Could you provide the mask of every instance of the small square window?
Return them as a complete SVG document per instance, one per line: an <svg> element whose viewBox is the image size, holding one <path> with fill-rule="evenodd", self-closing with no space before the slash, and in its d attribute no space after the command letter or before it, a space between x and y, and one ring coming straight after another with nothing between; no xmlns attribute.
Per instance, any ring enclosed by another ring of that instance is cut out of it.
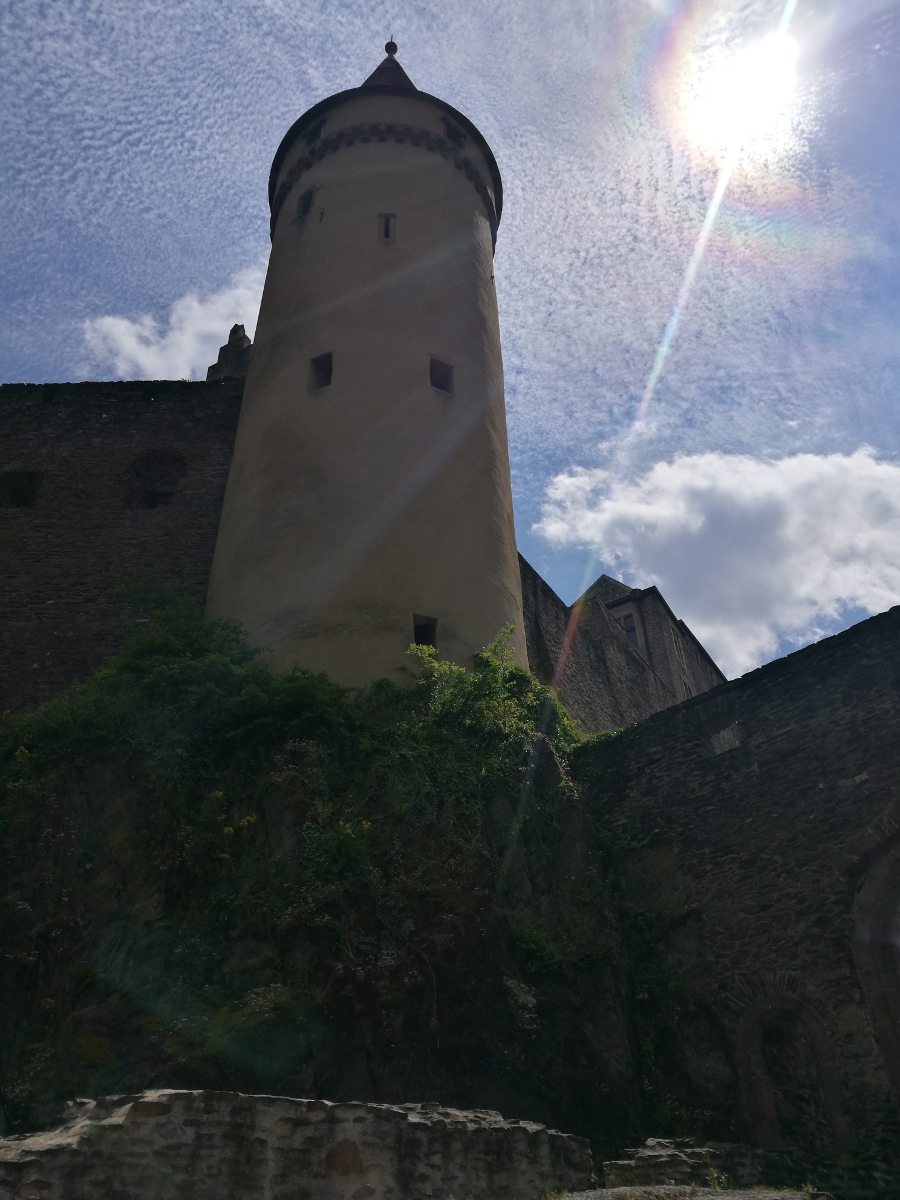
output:
<svg viewBox="0 0 900 1200"><path fill-rule="evenodd" d="M436 637L437 619L413 613L413 622L414 644L436 647Z"/></svg>
<svg viewBox="0 0 900 1200"><path fill-rule="evenodd" d="M683 668L686 667L682 642L682 636L675 627L670 627L673 644L677 660Z"/></svg>
<svg viewBox="0 0 900 1200"><path fill-rule="evenodd" d="M43 472L38 470L11 470L0 473L0 507L34 507L37 501L38 493L43 477Z"/></svg>
<svg viewBox="0 0 900 1200"><path fill-rule="evenodd" d="M330 386L332 382L333 368L333 354L329 352L310 359L309 386L310 390L317 390Z"/></svg>
<svg viewBox="0 0 900 1200"><path fill-rule="evenodd" d="M449 394L454 394L454 375L453 366L431 357L430 362L430 380L431 386Z"/></svg>
<svg viewBox="0 0 900 1200"><path fill-rule="evenodd" d="M312 209L314 205L315 195L315 188L310 188L300 196L298 204L298 217L301 218L307 215Z"/></svg>
<svg viewBox="0 0 900 1200"><path fill-rule="evenodd" d="M380 241L385 242L394 242L396 234L396 214L390 213L378 213L378 236Z"/></svg>

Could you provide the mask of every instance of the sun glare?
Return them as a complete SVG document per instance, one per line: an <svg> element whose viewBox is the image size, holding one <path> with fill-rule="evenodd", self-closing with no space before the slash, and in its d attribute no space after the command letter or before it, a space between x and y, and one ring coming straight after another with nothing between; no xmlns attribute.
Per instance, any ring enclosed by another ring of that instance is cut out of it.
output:
<svg viewBox="0 0 900 1200"><path fill-rule="evenodd" d="M787 33L778 31L733 54L716 58L698 72L692 81L691 94L686 106L690 136L702 149L723 155L748 152L754 148L775 151L787 140L790 132L792 105L797 85L797 44Z"/></svg>

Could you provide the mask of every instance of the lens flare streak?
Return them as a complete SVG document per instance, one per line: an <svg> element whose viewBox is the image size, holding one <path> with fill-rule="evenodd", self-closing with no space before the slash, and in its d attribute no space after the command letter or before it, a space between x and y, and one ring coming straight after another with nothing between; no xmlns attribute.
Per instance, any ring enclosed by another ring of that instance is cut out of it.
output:
<svg viewBox="0 0 900 1200"><path fill-rule="evenodd" d="M786 0L776 31L763 42L744 51L738 64L737 85L743 93L740 99L732 102L733 127L730 132L728 149L717 179L717 183L657 351L632 423L619 445L609 472L610 486L614 484L623 462L628 445L642 428L708 245L709 240L743 147L743 140L757 133L760 114L755 111L760 92L770 83L774 94L763 97L761 105L763 119L771 119L788 98L792 89L792 74L797 49L786 35L800 0ZM551 683L552 688L559 688L570 658L583 606L580 596L571 608L563 641ZM586 567L582 587L582 597L599 557L599 547L591 551ZM724 64L719 73L724 78L730 64ZM755 90L752 82L754 71L756 76Z"/></svg>
<svg viewBox="0 0 900 1200"><path fill-rule="evenodd" d="M737 153L733 150L720 171L718 181L680 287L637 409L633 430L640 429L654 394L691 291L737 160Z"/></svg>

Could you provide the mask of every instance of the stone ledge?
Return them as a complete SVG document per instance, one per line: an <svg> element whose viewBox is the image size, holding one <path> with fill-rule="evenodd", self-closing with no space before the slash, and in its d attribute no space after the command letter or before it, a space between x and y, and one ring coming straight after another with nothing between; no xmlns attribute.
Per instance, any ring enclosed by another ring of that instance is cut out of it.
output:
<svg viewBox="0 0 900 1200"><path fill-rule="evenodd" d="M593 1190L578 1193L570 1193L565 1200L789 1200L793 1197L801 1197L805 1200L834 1200L829 1193L804 1191L800 1192L788 1189L768 1189L756 1187L749 1189L732 1189L710 1188L681 1185L657 1185L653 1186L619 1187Z"/></svg>
<svg viewBox="0 0 900 1200"><path fill-rule="evenodd" d="M0 1140L0 1200L110 1200L216 1200L239 1196L243 1200L459 1200L488 1196L493 1200L536 1200L547 1192L576 1191L594 1184L588 1141L526 1121L509 1121L491 1110L462 1111L431 1104L338 1103L226 1092L157 1090L136 1095L73 1102L54 1129Z"/></svg>

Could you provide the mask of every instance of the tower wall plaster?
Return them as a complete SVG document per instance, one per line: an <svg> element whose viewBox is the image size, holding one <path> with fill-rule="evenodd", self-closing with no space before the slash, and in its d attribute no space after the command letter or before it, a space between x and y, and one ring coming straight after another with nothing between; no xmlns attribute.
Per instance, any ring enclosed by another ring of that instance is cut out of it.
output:
<svg viewBox="0 0 900 1200"><path fill-rule="evenodd" d="M301 135L274 182L280 206L209 588L209 613L241 619L276 669L297 663L353 685L379 677L410 678L406 650L413 637L414 613L437 620L437 645L444 656L464 665L507 624L514 625L513 648L519 662L527 663L509 477L498 319L492 272L492 225L483 185L490 167L470 138L458 165L446 139L441 109L414 95L356 94L329 110L321 136L325 152L298 174L310 151ZM453 366L453 395L431 385L430 358ZM328 386L312 386L310 360L331 353L333 374ZM384 240L379 213L392 216L392 236Z"/></svg>

